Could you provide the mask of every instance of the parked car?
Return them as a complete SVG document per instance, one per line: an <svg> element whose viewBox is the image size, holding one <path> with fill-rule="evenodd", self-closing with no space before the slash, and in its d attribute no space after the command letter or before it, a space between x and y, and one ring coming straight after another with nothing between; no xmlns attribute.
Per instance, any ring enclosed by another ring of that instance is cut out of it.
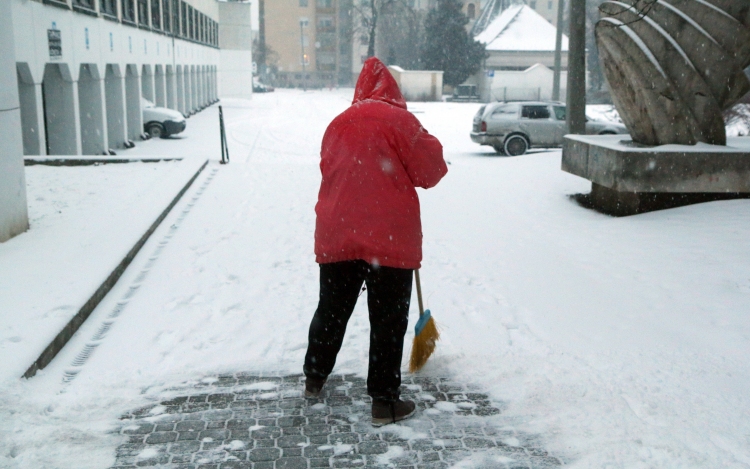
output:
<svg viewBox="0 0 750 469"><path fill-rule="evenodd" d="M145 132L152 138L164 138L182 132L186 127L186 118L178 111L162 107L158 107L148 100L142 97L142 112Z"/></svg>
<svg viewBox="0 0 750 469"><path fill-rule="evenodd" d="M275 87L261 83L257 81L253 81L253 92L256 93L262 93L271 92L275 91Z"/></svg>
<svg viewBox="0 0 750 469"><path fill-rule="evenodd" d="M513 156L522 155L530 148L540 147L545 148L562 146L566 128L566 108L564 104L555 102L497 102L482 106L474 117L471 138L473 142L491 146L498 152ZM586 134L627 134L628 132L624 125L618 123L586 119Z"/></svg>

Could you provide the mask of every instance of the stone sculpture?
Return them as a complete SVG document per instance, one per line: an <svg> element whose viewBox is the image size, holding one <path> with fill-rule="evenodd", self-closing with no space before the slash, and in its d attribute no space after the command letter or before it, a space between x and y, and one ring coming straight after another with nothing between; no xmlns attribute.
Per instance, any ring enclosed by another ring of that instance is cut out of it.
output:
<svg viewBox="0 0 750 469"><path fill-rule="evenodd" d="M627 3L611 0L600 5L602 19L596 24L595 33L604 70L614 102L635 143L646 145L681 144L691 145L701 142L718 145L726 145L726 135L722 111L733 105L750 90L750 83L743 70L750 65L750 0L637 0Z"/></svg>

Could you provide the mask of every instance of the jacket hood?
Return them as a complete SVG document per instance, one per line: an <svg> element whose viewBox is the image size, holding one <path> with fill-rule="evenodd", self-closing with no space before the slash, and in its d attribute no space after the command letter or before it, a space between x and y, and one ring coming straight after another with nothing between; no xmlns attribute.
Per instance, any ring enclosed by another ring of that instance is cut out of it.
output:
<svg viewBox="0 0 750 469"><path fill-rule="evenodd" d="M388 69L380 60L375 57L371 57L365 61L363 68L359 76L355 89L354 98L352 104L369 99L379 100L404 109L408 109L405 100L399 89L398 85Z"/></svg>

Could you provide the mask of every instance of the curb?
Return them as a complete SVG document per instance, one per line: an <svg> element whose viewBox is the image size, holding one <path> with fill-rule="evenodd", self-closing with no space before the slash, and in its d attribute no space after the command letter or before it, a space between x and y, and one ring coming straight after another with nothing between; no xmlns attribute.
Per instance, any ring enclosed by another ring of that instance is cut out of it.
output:
<svg viewBox="0 0 750 469"><path fill-rule="evenodd" d="M165 161L180 161L184 158L137 158L133 159L113 158L24 158L24 166L31 166L42 165L51 166L84 166L110 164L123 164L140 162L145 163L153 163Z"/></svg>
<svg viewBox="0 0 750 469"><path fill-rule="evenodd" d="M99 304L114 286L146 242L209 163L207 159L176 195L171 202L157 218L116 267L70 321L64 326L62 330L44 350L23 375L23 378L31 378L40 370L46 367L62 349Z"/></svg>

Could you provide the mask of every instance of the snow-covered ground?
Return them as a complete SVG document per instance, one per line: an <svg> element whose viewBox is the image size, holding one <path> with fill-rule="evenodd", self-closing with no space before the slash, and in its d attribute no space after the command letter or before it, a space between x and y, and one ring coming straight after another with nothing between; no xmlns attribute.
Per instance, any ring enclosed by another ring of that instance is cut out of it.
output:
<svg viewBox="0 0 750 469"><path fill-rule="evenodd" d="M442 328L443 340L423 372L477 385L506 406L499 423L542 436L545 449L577 468L750 467L750 317L750 246L746 240L750 223L750 200L709 203L624 218L611 218L579 207L567 196L589 190L589 182L560 171L560 150L537 152L520 157L500 157L468 140L471 119L479 103L412 103L409 108L444 145L450 173L435 189L420 192L424 230L423 286L428 305ZM120 437L110 433L122 413L159 398L169 386L226 371L300 373L306 345L307 328L317 300L317 269L313 255L314 208L320 177L318 167L319 144L327 122L348 106L353 90L315 91L280 90L251 100L224 102L232 161L228 166L210 165L144 248L120 282L54 362L32 380L0 382L0 466L28 468L103 468L112 463ZM190 119L185 138L145 142L126 155L164 154L195 155L218 151L215 106ZM365 374L369 339L364 297L351 320L335 372ZM82 366L72 366L92 342L98 344ZM106 322L112 325L103 340L92 340ZM412 325L418 315L413 301Z"/></svg>

